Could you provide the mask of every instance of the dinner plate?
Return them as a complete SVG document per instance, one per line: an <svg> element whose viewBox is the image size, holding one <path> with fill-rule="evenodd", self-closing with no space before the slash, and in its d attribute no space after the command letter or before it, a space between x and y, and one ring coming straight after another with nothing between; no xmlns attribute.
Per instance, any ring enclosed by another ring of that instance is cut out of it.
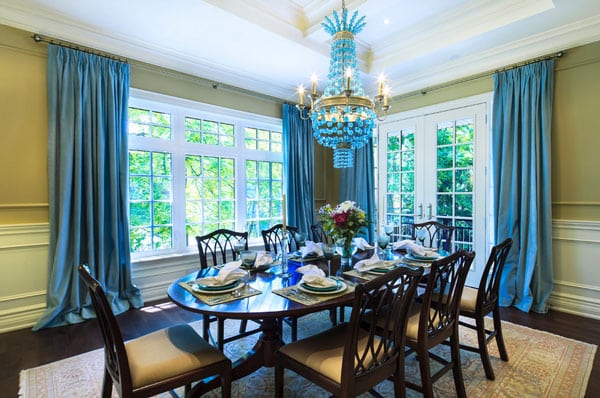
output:
<svg viewBox="0 0 600 398"><path fill-rule="evenodd" d="M304 284L305 283L301 283L297 285L297 288L302 291L308 293L318 295L337 294L335 293L343 292L347 287L346 283L342 282L343 281L338 281L338 287L336 290L326 291L322 291L310 290L303 286Z"/></svg>
<svg viewBox="0 0 600 398"><path fill-rule="evenodd" d="M365 272L372 274L381 275L386 273L394 269L394 267L377 267L368 270Z"/></svg>
<svg viewBox="0 0 600 398"><path fill-rule="evenodd" d="M406 257L408 260L420 262L432 262L441 258L441 256L421 256L414 254L407 254Z"/></svg>
<svg viewBox="0 0 600 398"><path fill-rule="evenodd" d="M190 283L190 284L192 291L199 293L206 294L219 294L231 292L236 290L240 288L240 286L239 279L233 286L225 289L217 290L206 290L201 288L198 284L194 283Z"/></svg>
<svg viewBox="0 0 600 398"><path fill-rule="evenodd" d="M336 282L336 286L321 286L313 285L307 282L302 282L303 287L304 287L309 290L313 291L322 292L328 292L335 291L339 289L341 285L341 281L337 280L335 280Z"/></svg>
<svg viewBox="0 0 600 398"><path fill-rule="evenodd" d="M239 278L237 280L221 285L206 285L201 283L201 282L196 281L192 284L196 285L199 290L204 291L213 291L222 292L222 291L236 287L240 282Z"/></svg>

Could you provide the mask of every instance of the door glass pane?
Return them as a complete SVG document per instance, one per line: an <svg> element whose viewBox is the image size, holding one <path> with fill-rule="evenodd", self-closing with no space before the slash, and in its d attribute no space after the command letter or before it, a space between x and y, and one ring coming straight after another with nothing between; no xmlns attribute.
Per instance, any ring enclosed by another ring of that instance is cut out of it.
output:
<svg viewBox="0 0 600 398"><path fill-rule="evenodd" d="M471 118L458 120L448 120L437 124L437 174L437 221L454 226L455 230L453 242L455 248L473 249L473 196L474 186L473 182L474 152L474 120Z"/></svg>
<svg viewBox="0 0 600 398"><path fill-rule="evenodd" d="M398 226L394 232L392 238L394 240L408 238L410 237L410 229L401 227L402 224L411 225L414 221L415 169L415 132L413 128L403 129L397 132L389 132L387 139L387 154L386 177L387 184L386 189L387 204L385 217L381 222Z"/></svg>

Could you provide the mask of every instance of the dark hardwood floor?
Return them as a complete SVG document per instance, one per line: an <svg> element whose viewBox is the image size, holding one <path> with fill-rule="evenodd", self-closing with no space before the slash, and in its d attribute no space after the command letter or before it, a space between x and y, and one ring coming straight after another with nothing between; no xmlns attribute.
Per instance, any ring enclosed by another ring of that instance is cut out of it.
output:
<svg viewBox="0 0 600 398"><path fill-rule="evenodd" d="M0 334L0 389L2 397L17 397L20 370L34 367L102 347L98 325L94 320L80 324L48 329L36 332L26 329ZM544 315L531 313L527 314L512 308L502 310L503 320L542 330L589 343L600 345L600 321L554 311ZM150 303L141 310L132 310L117 317L126 340L173 324L198 320L199 316L185 311L168 302ZM599 355L597 351L587 390L586 397L600 397L600 366Z"/></svg>

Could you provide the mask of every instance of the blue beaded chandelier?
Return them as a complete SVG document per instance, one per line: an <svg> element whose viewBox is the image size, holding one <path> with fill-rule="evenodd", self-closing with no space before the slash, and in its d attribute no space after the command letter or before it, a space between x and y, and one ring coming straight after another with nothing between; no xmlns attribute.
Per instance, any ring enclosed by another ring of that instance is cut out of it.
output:
<svg viewBox="0 0 600 398"><path fill-rule="evenodd" d="M376 119L383 121L389 109L387 92L383 88L383 77L380 76L378 93L374 101L364 94L357 65L356 50L354 36L362 30L366 23L364 15L358 19L358 11L355 11L350 19L343 0L341 16L334 9L332 18L327 16L321 25L333 38L330 55L330 61L327 85L322 96L318 96L316 90L316 78L313 74L311 94L306 94L303 85L298 88L299 100L297 107L303 120L312 119L313 135L320 145L334 149L334 168L346 168L354 166L354 150L367 144L372 135ZM309 98L310 104L308 108L303 104L305 95Z"/></svg>

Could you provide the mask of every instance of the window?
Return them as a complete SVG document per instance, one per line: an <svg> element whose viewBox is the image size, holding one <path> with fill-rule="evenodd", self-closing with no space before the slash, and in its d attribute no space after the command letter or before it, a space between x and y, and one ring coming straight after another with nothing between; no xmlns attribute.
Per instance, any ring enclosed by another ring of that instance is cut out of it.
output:
<svg viewBox="0 0 600 398"><path fill-rule="evenodd" d="M282 220L283 151L281 120L131 89L129 114L129 185L130 241L133 258L197 251L195 237L220 228L249 232L251 238L258 244L261 231Z"/></svg>

